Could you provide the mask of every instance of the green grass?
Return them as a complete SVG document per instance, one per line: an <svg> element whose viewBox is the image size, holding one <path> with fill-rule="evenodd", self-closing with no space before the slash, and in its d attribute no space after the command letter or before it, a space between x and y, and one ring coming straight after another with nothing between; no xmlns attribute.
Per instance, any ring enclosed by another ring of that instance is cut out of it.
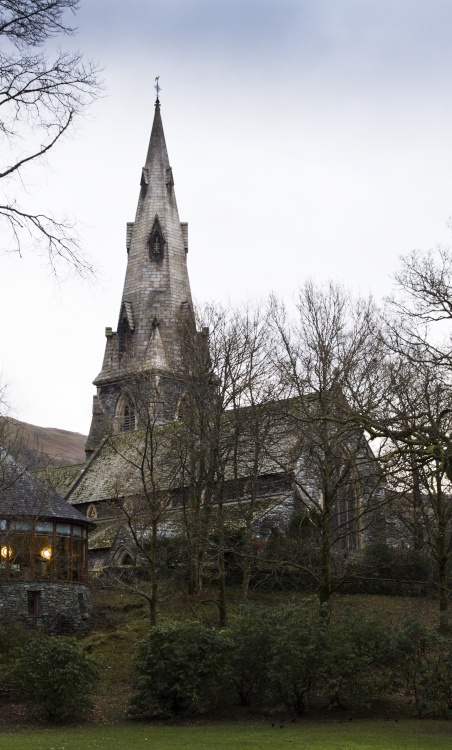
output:
<svg viewBox="0 0 452 750"><path fill-rule="evenodd" d="M299 750L450 750L452 739L452 722L442 721L385 721L361 720L350 723L332 720L321 723L301 720L295 725L291 724L282 729L277 724L273 729L269 722L210 724L193 724L185 726L166 726L143 724L127 726L74 728L68 729L48 729L0 734L0 750L126 750L131 747L135 750L231 750L286 750L290 747Z"/></svg>

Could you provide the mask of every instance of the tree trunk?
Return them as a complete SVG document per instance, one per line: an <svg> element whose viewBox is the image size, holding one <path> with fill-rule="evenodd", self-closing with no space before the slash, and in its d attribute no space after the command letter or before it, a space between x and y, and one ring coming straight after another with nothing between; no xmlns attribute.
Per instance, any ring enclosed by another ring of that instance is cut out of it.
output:
<svg viewBox="0 0 452 750"><path fill-rule="evenodd" d="M251 528L248 524L244 532L243 549L243 563L242 570L241 597L240 602L242 605L246 603L248 596L251 574L251 570L252 550L251 545L252 535Z"/></svg>
<svg viewBox="0 0 452 750"><path fill-rule="evenodd" d="M412 468L413 484L413 544L414 550L418 551L423 548L422 512L422 500L420 483L419 470L415 457L412 453L410 460Z"/></svg>
<svg viewBox="0 0 452 750"><path fill-rule="evenodd" d="M227 623L227 611L226 588L226 575L224 555L224 550L220 550L219 559L219 623L220 627L224 627Z"/></svg>
<svg viewBox="0 0 452 750"><path fill-rule="evenodd" d="M219 610L219 621L220 627L225 627L227 620L226 584L225 551L225 541L224 528L223 507L221 502L220 504L218 518L219 525L218 532L218 537L219 553L218 557L219 575L219 598L218 602Z"/></svg>
<svg viewBox="0 0 452 750"><path fill-rule="evenodd" d="M203 550L200 550L197 546L191 551L190 558L190 575L188 585L188 592L190 595L194 595L200 592L203 586L203 577L204 557Z"/></svg>
<svg viewBox="0 0 452 750"><path fill-rule="evenodd" d="M440 632L445 634L450 632L450 627L448 609L448 566L447 543L446 535L444 529L440 528L438 543L438 583L439 605L439 628Z"/></svg>
<svg viewBox="0 0 452 750"><path fill-rule="evenodd" d="M151 628L157 624L158 602L158 592L157 569L157 524L153 519L152 523L151 538L150 577L151 590L150 603L150 622Z"/></svg>
<svg viewBox="0 0 452 750"><path fill-rule="evenodd" d="M330 615L330 604L332 584L331 583L331 532L329 527L322 529L320 548L320 576L318 593L320 608L320 616L329 622Z"/></svg>

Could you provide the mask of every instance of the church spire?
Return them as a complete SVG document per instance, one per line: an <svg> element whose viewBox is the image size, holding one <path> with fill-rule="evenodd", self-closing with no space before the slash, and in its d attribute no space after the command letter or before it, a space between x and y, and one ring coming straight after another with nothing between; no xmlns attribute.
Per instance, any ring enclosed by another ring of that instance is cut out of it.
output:
<svg viewBox="0 0 452 750"><path fill-rule="evenodd" d="M95 380L98 392L93 413L93 423L87 445L87 453L91 453L98 440L98 434L106 429L100 427L99 414L103 413L102 421L111 420L118 425L116 405L124 401L124 394L133 375L149 373L159 393L160 402L164 403L162 421L173 419L181 393L181 385L177 385L183 373L182 349L179 335L181 318L191 316L192 302L186 261L188 229L187 224L180 224L174 188L174 179L168 156L163 127L159 97L160 88L157 81L157 94L153 124L144 166L141 173L139 198L134 222L127 225L127 245L128 261L116 333L106 328L107 342L102 370Z"/></svg>

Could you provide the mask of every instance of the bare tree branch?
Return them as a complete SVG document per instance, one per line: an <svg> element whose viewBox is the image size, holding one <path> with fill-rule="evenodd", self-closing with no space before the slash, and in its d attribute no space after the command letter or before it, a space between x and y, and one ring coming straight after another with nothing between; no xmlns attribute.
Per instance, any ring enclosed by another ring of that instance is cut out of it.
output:
<svg viewBox="0 0 452 750"><path fill-rule="evenodd" d="M93 271L91 264L81 253L73 223L61 218L51 217L46 212L29 210L18 203L18 195L22 194L26 169L30 164L40 162L73 127L102 89L98 65L91 61L84 62L82 53L59 51L54 59L49 59L43 46L48 38L60 33L72 34L74 29L66 23L65 15L78 9L78 0L0 0L0 41L11 42L3 45L0 54L0 177L2 190L0 217L8 231L5 237L3 250L12 249L21 255L30 245L35 252L47 255L52 270L57 273L57 262L63 261L78 273L89 274Z"/></svg>

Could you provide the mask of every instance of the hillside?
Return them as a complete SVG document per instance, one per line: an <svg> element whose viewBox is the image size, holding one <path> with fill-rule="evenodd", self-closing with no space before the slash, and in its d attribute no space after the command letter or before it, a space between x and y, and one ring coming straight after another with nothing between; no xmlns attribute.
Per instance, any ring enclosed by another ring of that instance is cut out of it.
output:
<svg viewBox="0 0 452 750"><path fill-rule="evenodd" d="M94 658L101 668L101 679L96 697L95 721L108 724L124 720L132 691L133 667L139 644L147 635L149 627L149 613L145 600L124 589L114 589L114 581L92 580L92 595L94 607L94 623L89 633L77 635L83 649ZM386 621L400 627L407 620L418 619L430 628L436 624L436 602L430 599L392 596L350 595L336 594L333 598L333 617L344 611L353 611L371 615L377 613ZM207 586L203 596L191 597L178 587L166 580L160 610L160 621L196 619L211 627L218 627L218 608L215 603L218 593L215 586ZM291 592L255 589L250 591L249 604L259 607L272 609L282 605L306 602L308 606L316 606L310 593L301 591ZM227 593L229 617L240 609L240 590L228 587ZM382 711L391 713L400 710L390 702L381 707Z"/></svg>
<svg viewBox="0 0 452 750"><path fill-rule="evenodd" d="M57 466L84 462L85 458L84 447L87 439L85 435L57 428L37 426L9 418L0 421L2 437L6 435L6 446L8 450L18 456L24 464L35 466L46 464Z"/></svg>

